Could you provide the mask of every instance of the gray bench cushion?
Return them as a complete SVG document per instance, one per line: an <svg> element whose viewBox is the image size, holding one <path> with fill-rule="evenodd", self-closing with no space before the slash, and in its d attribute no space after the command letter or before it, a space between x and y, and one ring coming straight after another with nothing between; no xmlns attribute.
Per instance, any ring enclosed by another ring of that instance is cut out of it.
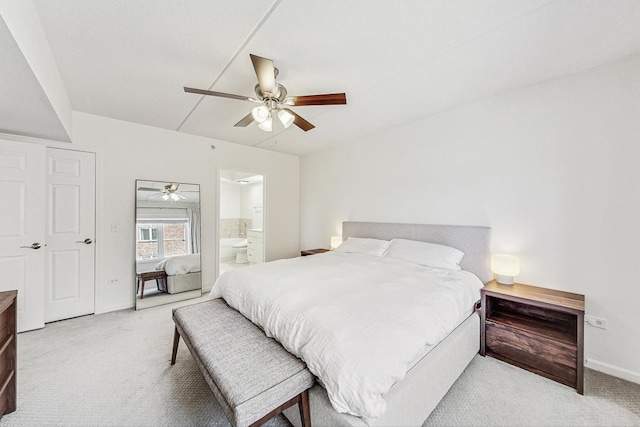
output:
<svg viewBox="0 0 640 427"><path fill-rule="evenodd" d="M302 361L289 353L275 340L267 337L261 329L229 306L221 299L213 300L174 309L173 314L177 329L192 353L217 399L234 425L249 425L280 405L298 395L313 385L314 379Z"/></svg>

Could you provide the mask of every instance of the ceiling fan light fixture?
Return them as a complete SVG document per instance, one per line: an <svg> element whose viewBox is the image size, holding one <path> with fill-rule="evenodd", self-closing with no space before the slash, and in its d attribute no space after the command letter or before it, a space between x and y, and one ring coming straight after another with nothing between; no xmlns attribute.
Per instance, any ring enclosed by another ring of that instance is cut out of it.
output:
<svg viewBox="0 0 640 427"><path fill-rule="evenodd" d="M261 124L262 123L269 117L269 109L265 105L261 105L252 109L252 113L251 113L253 118L256 122Z"/></svg>
<svg viewBox="0 0 640 427"><path fill-rule="evenodd" d="M180 199L178 195L177 194L172 192L170 196L171 200L174 201L178 201Z"/></svg>
<svg viewBox="0 0 640 427"><path fill-rule="evenodd" d="M272 119L270 115L267 118L260 123L259 124L259 128L263 130L263 131L270 132L272 131Z"/></svg>
<svg viewBox="0 0 640 427"><path fill-rule="evenodd" d="M278 112L278 116L280 120L285 128L289 128L293 123L295 119L295 116L285 110L279 110Z"/></svg>
<svg viewBox="0 0 640 427"><path fill-rule="evenodd" d="M169 199L169 195L168 194L164 194L162 197L163 200L167 201Z"/></svg>

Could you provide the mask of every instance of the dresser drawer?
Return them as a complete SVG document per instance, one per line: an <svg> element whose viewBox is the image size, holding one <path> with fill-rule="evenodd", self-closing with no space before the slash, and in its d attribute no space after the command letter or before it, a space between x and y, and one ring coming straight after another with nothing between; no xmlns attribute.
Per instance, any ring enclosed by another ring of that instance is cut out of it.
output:
<svg viewBox="0 0 640 427"><path fill-rule="evenodd" d="M16 410L16 315L16 303L17 291L7 291L5 292L0 292L0 420L5 413L9 413Z"/></svg>

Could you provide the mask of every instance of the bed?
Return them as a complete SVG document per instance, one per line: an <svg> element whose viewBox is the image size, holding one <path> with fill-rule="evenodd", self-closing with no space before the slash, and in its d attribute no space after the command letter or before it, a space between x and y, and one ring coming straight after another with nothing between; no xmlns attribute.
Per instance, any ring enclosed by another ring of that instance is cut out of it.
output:
<svg viewBox="0 0 640 427"><path fill-rule="evenodd" d="M168 257L157 264L155 270L165 271L167 277L166 286L162 290L170 294L174 294L197 289L201 289L201 277L200 254L190 254Z"/></svg>
<svg viewBox="0 0 640 427"><path fill-rule="evenodd" d="M211 297L222 297L234 308L263 328L266 334L275 337L289 351L304 359L310 369L318 378L318 382L310 391L311 416L313 425L352 426L363 425L421 425L479 350L479 316L473 312L473 304L479 297L479 288L492 278L489 268L490 228L482 227L345 222L343 226L343 239L348 240L344 247L365 249L347 250L290 260L283 260L222 275L213 287ZM445 265L420 265L407 262L404 256L412 257L411 245L416 241L442 245L465 256L448 251ZM295 408L284 415L295 425L300 424ZM340 346L352 347L347 354L333 342L339 342ZM381 242L393 240L390 245L380 249Z"/></svg>

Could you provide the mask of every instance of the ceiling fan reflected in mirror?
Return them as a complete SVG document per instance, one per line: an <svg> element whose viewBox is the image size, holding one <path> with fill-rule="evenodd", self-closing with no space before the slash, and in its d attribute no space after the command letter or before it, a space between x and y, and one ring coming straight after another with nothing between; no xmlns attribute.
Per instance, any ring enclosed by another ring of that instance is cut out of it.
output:
<svg viewBox="0 0 640 427"><path fill-rule="evenodd" d="M186 197L181 194L180 195L177 191L179 186L179 184L173 184L171 183L164 186L164 193L165 193L162 197L162 199L166 201L170 199L171 200L173 201L186 200Z"/></svg>
<svg viewBox="0 0 640 427"><path fill-rule="evenodd" d="M253 108L251 112L233 126L238 127L245 127L255 121L262 130L268 132L272 131L276 117L286 129L293 124L306 132L316 127L287 107L330 105L346 105L346 93L340 93L298 96L289 96L285 87L275 81L279 72L275 67L272 60L251 54L251 59L258 81L254 89L256 97L248 97L220 92L184 87L185 92L247 101L262 104Z"/></svg>
<svg viewBox="0 0 640 427"><path fill-rule="evenodd" d="M173 201L185 200L188 198L177 192L180 184L169 183L165 185L163 191L158 188L148 187L138 187L138 191L153 191L158 192L150 197L158 196L162 195L161 198L166 201L170 200Z"/></svg>

